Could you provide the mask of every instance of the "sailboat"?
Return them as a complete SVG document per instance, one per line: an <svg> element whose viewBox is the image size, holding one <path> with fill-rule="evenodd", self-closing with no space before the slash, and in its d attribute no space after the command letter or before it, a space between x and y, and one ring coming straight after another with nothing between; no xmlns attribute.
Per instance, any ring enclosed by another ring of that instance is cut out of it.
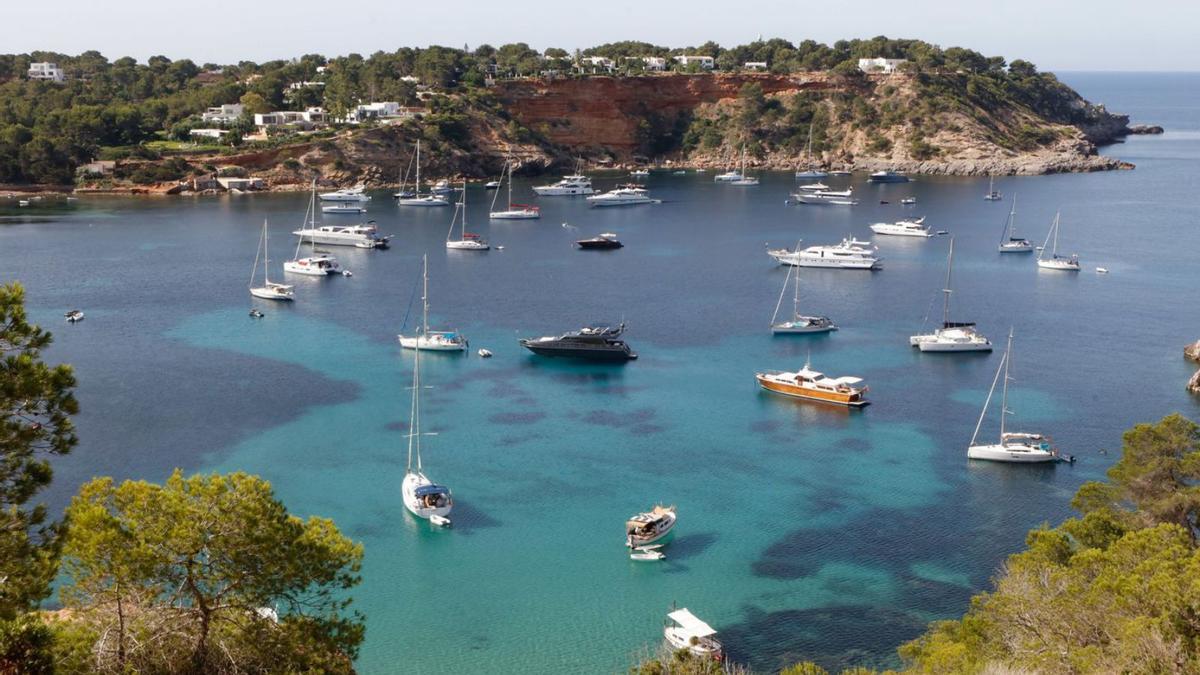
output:
<svg viewBox="0 0 1200 675"><path fill-rule="evenodd" d="M540 208L535 206L512 203L512 164L509 160L504 166L508 173L508 210L496 211L496 202L499 195L498 188L494 195L489 214L489 219L540 219ZM503 170L497 186L504 181L504 172Z"/></svg>
<svg viewBox="0 0 1200 675"><path fill-rule="evenodd" d="M293 301L294 287L290 285L274 283L269 280L268 233L267 221L265 219L249 284L249 290L252 296L264 299L283 301ZM259 287L254 286L254 281L260 256L263 262L264 275L263 286Z"/></svg>
<svg viewBox="0 0 1200 675"><path fill-rule="evenodd" d="M998 249L1002 253L1023 253L1032 252L1033 248L1031 243L1028 239L1017 237L1015 229L1015 207L1018 195L1014 194L1011 207Z"/></svg>
<svg viewBox="0 0 1200 675"><path fill-rule="evenodd" d="M950 308L953 254L954 250L954 239L951 237L949 250L946 280L943 290L944 301L942 326L930 334L915 335L910 337L910 345L918 348L923 352L946 352L991 351L993 346L988 339L977 332L973 322L950 322Z"/></svg>
<svg viewBox="0 0 1200 675"><path fill-rule="evenodd" d="M416 146L416 151L415 160L416 164L415 185L415 191L411 197L398 196L397 201L398 205L405 206L440 207L447 206L451 203L443 197L432 193L423 195L421 193L421 185L420 140L418 139Z"/></svg>
<svg viewBox="0 0 1200 675"><path fill-rule="evenodd" d="M411 198L417 195L416 191L406 189L408 176L412 169L415 159L415 154L410 159L409 165L398 175L399 181L398 191L393 196L398 199L401 198Z"/></svg>
<svg viewBox="0 0 1200 675"><path fill-rule="evenodd" d="M1057 250L1060 219L1060 213L1056 211L1056 215L1041 251L1039 253L1037 264L1039 268L1064 271L1080 271L1081 267L1077 255L1073 254L1069 257L1058 255ZM1053 241L1050 258L1045 257L1046 245L1051 243L1051 237Z"/></svg>
<svg viewBox="0 0 1200 675"><path fill-rule="evenodd" d="M466 232L466 186L464 181L463 186L463 197L456 205L447 236L446 245L447 249L481 251L486 251L491 247L477 235ZM461 234L459 239L455 240L450 238L453 233L455 222L460 211L462 215L461 222Z"/></svg>
<svg viewBox="0 0 1200 675"><path fill-rule="evenodd" d="M789 266L788 273L785 279L771 322L771 330L773 334L798 334L821 333L837 330L837 326L828 317L820 316L808 316L800 314L798 302L799 294L799 267ZM792 317L782 322L776 322L789 281L793 274L795 276Z"/></svg>
<svg viewBox="0 0 1200 675"><path fill-rule="evenodd" d="M1003 462L1024 463L1052 462L1060 461L1061 457L1050 438L1041 434L1006 431L1006 417L1014 413L1008 408L1007 399L1011 365L1013 333L1010 329L1006 351L1002 358L982 410L967 451L968 458ZM1003 373L1003 379L999 442L995 444L977 444L978 436L996 386Z"/></svg>
<svg viewBox="0 0 1200 675"><path fill-rule="evenodd" d="M309 237L312 248L312 256L301 258L300 253L305 238L302 233L297 243L296 251L292 260L284 262L284 272L313 276L326 276L331 273L336 274L341 272L340 264L335 257L326 253L317 253L315 236ZM305 216L305 222L300 231L316 232L315 215L316 207L316 180L312 185L312 195Z"/></svg>
<svg viewBox="0 0 1200 675"><path fill-rule="evenodd" d="M430 331L428 323L428 267L426 254L423 258L423 282L422 297L423 309L421 329L417 335L407 337L402 334L397 337L403 348L411 349L437 351L465 351L469 346L468 341L465 337L456 331Z"/></svg>
<svg viewBox="0 0 1200 675"><path fill-rule="evenodd" d="M406 471L401 488L403 502L406 509L416 517L429 520L435 524L443 526L451 525L448 516L453 507L453 498L449 488L435 483L424 474L421 454L420 401L420 350L415 353L413 372L413 388L408 439L408 453Z"/></svg>
<svg viewBox="0 0 1200 675"><path fill-rule="evenodd" d="M759 179L756 177L751 177L746 175L746 157L745 148L743 145L742 152L742 159L740 173L740 177L727 182L734 186L755 186L759 185Z"/></svg>
<svg viewBox="0 0 1200 675"><path fill-rule="evenodd" d="M989 188L984 198L986 201L1000 201L1002 198L1002 194L994 189L994 176L989 176Z"/></svg>
<svg viewBox="0 0 1200 675"><path fill-rule="evenodd" d="M795 178L800 179L819 179L828 177L830 174L826 171L814 167L812 161L812 125L810 121L808 132L808 137L805 154L809 166L805 169L797 170L795 174Z"/></svg>

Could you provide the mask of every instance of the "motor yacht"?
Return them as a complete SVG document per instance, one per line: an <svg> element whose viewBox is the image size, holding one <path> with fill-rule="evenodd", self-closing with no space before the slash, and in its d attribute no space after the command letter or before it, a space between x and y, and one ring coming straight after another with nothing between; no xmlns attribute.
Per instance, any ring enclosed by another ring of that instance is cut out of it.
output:
<svg viewBox="0 0 1200 675"><path fill-rule="evenodd" d="M375 222L371 221L367 223L352 225L333 225L309 226L292 232L292 234L308 239L314 244L353 246L361 248L386 248L388 239L379 235Z"/></svg>
<svg viewBox="0 0 1200 675"><path fill-rule="evenodd" d="M786 249L769 249L768 254L782 264L804 267L874 270L882 268L881 258L876 257L876 251L870 243L852 239L844 239L840 244L823 246L813 246L803 249L790 250Z"/></svg>
<svg viewBox="0 0 1200 675"><path fill-rule="evenodd" d="M798 186L797 190L811 192L823 192L829 190L830 186L820 182L816 182Z"/></svg>
<svg viewBox="0 0 1200 675"><path fill-rule="evenodd" d="M628 206L633 205L662 203L658 200L650 198L643 188L619 187L603 194L590 196L586 198L589 206L596 207Z"/></svg>
<svg viewBox="0 0 1200 675"><path fill-rule="evenodd" d="M363 193L365 189L362 185L351 188L346 188L337 190L332 192L322 193L319 196L321 201L333 202L360 203L370 201L371 197Z"/></svg>
<svg viewBox="0 0 1200 675"><path fill-rule="evenodd" d="M745 178L739 170L734 169L714 176L714 182L732 182L742 180Z"/></svg>
<svg viewBox="0 0 1200 675"><path fill-rule="evenodd" d="M914 221L904 220L898 221L894 223L877 223L870 225L870 229L877 234L886 235L920 237L926 238L934 236L930 229L923 225L925 218L923 217Z"/></svg>
<svg viewBox="0 0 1200 675"><path fill-rule="evenodd" d="M884 170L871 173L868 177L868 182L877 183L905 183L910 181L909 177L889 170Z"/></svg>
<svg viewBox="0 0 1200 675"><path fill-rule="evenodd" d="M359 214L367 212L367 208L357 203L335 203L337 204L326 205L321 208L322 212L328 214Z"/></svg>
<svg viewBox="0 0 1200 675"><path fill-rule="evenodd" d="M564 196L591 195L595 193L590 179L582 175L571 175L564 178L550 185L532 187L534 191L538 196Z"/></svg>
<svg viewBox="0 0 1200 675"><path fill-rule="evenodd" d="M674 506L666 507L657 504L652 511L640 513L628 519L626 523L626 536L625 545L629 548L634 549L665 540L670 536L677 521L676 510Z"/></svg>
<svg viewBox="0 0 1200 675"><path fill-rule="evenodd" d="M538 338L526 338L519 341L522 346L539 355L602 361L623 361L636 359L637 355L620 337L626 328L623 323L616 327L596 324L558 336L546 336Z"/></svg>
<svg viewBox="0 0 1200 675"><path fill-rule="evenodd" d="M668 621L664 628L664 640L674 650L685 649L694 656L720 661L724 658L723 645L714 637L717 631L703 621L696 617L686 607L668 613Z"/></svg>
<svg viewBox="0 0 1200 675"><path fill-rule="evenodd" d="M919 349L923 352L962 352L991 351L993 347L990 341L976 330L975 322L956 322L950 320L950 303L952 292L952 269L954 245L954 239L951 238L949 250L946 280L942 290L944 300L942 325L932 333L910 336L910 345Z"/></svg>
<svg viewBox="0 0 1200 675"><path fill-rule="evenodd" d="M610 250L622 248L623 244L617 239L617 235L613 233L602 233L596 237L576 241L575 243L579 248L584 249Z"/></svg>
<svg viewBox="0 0 1200 675"><path fill-rule="evenodd" d="M869 403L865 397L869 387L859 386L863 380L857 377L847 376L832 378L827 377L822 373L811 369L810 364L806 362L803 368L798 371L765 371L756 373L755 377L761 388L770 392L792 397L854 407L861 407Z"/></svg>

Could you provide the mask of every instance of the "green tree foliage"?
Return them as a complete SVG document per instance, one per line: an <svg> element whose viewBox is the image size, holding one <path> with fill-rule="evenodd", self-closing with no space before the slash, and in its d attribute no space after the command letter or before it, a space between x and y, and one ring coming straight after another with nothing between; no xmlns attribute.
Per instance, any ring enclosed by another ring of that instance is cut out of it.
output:
<svg viewBox="0 0 1200 675"><path fill-rule="evenodd" d="M78 442L70 416L79 412L73 393L75 378L69 365L49 366L42 361L41 351L51 344L51 335L27 320L24 305L24 288L14 283L0 287L0 407L4 416L0 426L0 602L0 620L11 619L46 597L56 568L61 529L58 524L49 520L44 505L29 505L38 492L50 483L53 474L48 458L67 454Z"/></svg>
<svg viewBox="0 0 1200 675"><path fill-rule="evenodd" d="M1195 424L1176 414L1153 424L1141 424L1125 433L1122 459L1109 470L1109 483L1085 483L1072 503L1084 514L1053 529L1044 527L1028 534L1027 550L1009 558L992 592L977 595L963 619L934 624L926 634L901 648L900 653L915 671L927 673L979 673L987 670L1058 673L1126 672L1149 673L1200 672L1200 550L1195 545L1197 469L1200 465L1200 438Z"/></svg>
<svg viewBox="0 0 1200 675"><path fill-rule="evenodd" d="M71 625L92 637L83 641L91 669L108 672L349 672L364 634L361 614L350 612L347 592L358 583L363 548L341 535L331 521L315 517L304 520L289 514L264 480L241 473L184 477L177 470L163 486L132 480L116 486L110 478L96 479L83 486L67 510L71 528L64 547L62 601L72 612Z"/></svg>
<svg viewBox="0 0 1200 675"><path fill-rule="evenodd" d="M271 112L271 106L267 99L257 92L250 91L240 97L239 103L244 106L244 113L249 115L262 114Z"/></svg>

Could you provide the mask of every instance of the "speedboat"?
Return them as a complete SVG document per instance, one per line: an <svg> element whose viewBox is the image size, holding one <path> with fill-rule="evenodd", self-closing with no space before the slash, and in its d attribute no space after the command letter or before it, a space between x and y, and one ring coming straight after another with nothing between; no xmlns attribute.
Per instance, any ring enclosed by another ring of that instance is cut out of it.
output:
<svg viewBox="0 0 1200 675"><path fill-rule="evenodd" d="M914 205L917 203L917 199L914 197L901 198L900 203L902 205Z"/></svg>
<svg viewBox="0 0 1200 675"><path fill-rule="evenodd" d="M620 187L605 193L586 197L589 206L598 207L624 206L646 204L657 204L661 201L649 197L644 189L625 187Z"/></svg>
<svg viewBox="0 0 1200 675"><path fill-rule="evenodd" d="M266 315L263 312L256 308L252 308L249 312L249 316L252 318L262 318Z"/></svg>
<svg viewBox="0 0 1200 675"><path fill-rule="evenodd" d="M911 181L907 176L888 170L884 170L871 173L868 177L868 182L879 183L903 183Z"/></svg>
<svg viewBox="0 0 1200 675"><path fill-rule="evenodd" d="M675 506L665 507L657 504L652 511L639 513L627 520L626 525L626 539L625 543L628 548L635 549L665 540L670 536L677 521Z"/></svg>
<svg viewBox="0 0 1200 675"><path fill-rule="evenodd" d="M669 622L664 628L664 637L667 644L674 650L686 650L695 656L720 661L724 658L723 647L715 637L717 631L694 615L686 607L668 613Z"/></svg>
<svg viewBox="0 0 1200 675"><path fill-rule="evenodd" d="M500 181L496 180L492 181L485 182L485 189L489 190L498 189L500 186Z"/></svg>
<svg viewBox="0 0 1200 675"><path fill-rule="evenodd" d="M482 358L490 358L494 355L491 351L485 348L482 348L477 351L478 356Z"/></svg>
<svg viewBox="0 0 1200 675"><path fill-rule="evenodd" d="M827 377L822 373L811 369L810 364L806 363L800 371L764 371L756 373L755 377L761 388L770 392L792 397L854 407L861 407L869 403L864 396L870 389L859 385L864 381L860 378L851 376L833 378Z"/></svg>
<svg viewBox="0 0 1200 675"><path fill-rule="evenodd" d="M874 270L882 268L881 259L877 257L874 247L868 243L852 239L844 239L840 244L824 246L811 246L801 250L769 249L767 253L781 264L804 267Z"/></svg>
<svg viewBox="0 0 1200 675"><path fill-rule="evenodd" d="M359 214L367 212L366 206L361 206L357 204L345 203L338 203L336 204L322 206L322 212L329 214Z"/></svg>
<svg viewBox="0 0 1200 675"><path fill-rule="evenodd" d="M315 244L338 245L372 248L382 247L380 243L386 244L387 237L380 237L376 225L373 221L363 224L341 226L337 225L324 225L317 227L306 227L292 232L292 234L308 239Z"/></svg>
<svg viewBox="0 0 1200 675"><path fill-rule="evenodd" d="M827 173L831 177L847 177L852 175L851 171L845 170L832 170Z"/></svg>
<svg viewBox="0 0 1200 675"><path fill-rule="evenodd" d="M553 356L602 361L623 361L636 359L637 355L620 337L626 328L623 323L615 327L599 324L586 327L558 336L549 336L520 339L520 345L541 356Z"/></svg>
<svg viewBox="0 0 1200 675"><path fill-rule="evenodd" d="M30 206L30 201L28 200L18 200L18 206L21 207L26 207Z"/></svg>
<svg viewBox="0 0 1200 675"><path fill-rule="evenodd" d="M319 195L320 201L356 203L366 202L370 200L370 196L364 194L365 189L362 185L352 188L340 189L332 192L322 193Z"/></svg>
<svg viewBox="0 0 1200 675"><path fill-rule="evenodd" d="M68 323L76 323L83 320L85 318L84 313L80 310L71 310L65 313L65 318Z"/></svg>
<svg viewBox="0 0 1200 675"><path fill-rule="evenodd" d="M877 234L884 235L907 236L928 238L933 236L929 228L923 225L924 217L913 221L904 220L893 223L876 223L871 225L870 229Z"/></svg>
<svg viewBox="0 0 1200 675"><path fill-rule="evenodd" d="M591 195L595 192L588 177L580 175L567 176L551 185L533 187L534 192L540 196L560 196Z"/></svg>
<svg viewBox="0 0 1200 675"><path fill-rule="evenodd" d="M631 171L630 176L636 178L648 177L650 173L649 170L641 169Z"/></svg>
<svg viewBox="0 0 1200 675"><path fill-rule="evenodd" d="M1042 247L1037 260L1038 267L1044 269L1079 272L1081 266L1077 255L1065 256L1059 255L1057 251L1060 214L1056 213L1051 229L1047 236L1047 244L1053 239L1050 256L1045 258L1046 246Z"/></svg>
<svg viewBox="0 0 1200 675"><path fill-rule="evenodd" d="M646 546L638 547L631 551L629 556L631 560L638 561L656 561L665 559L665 555L660 549L661 545Z"/></svg>
<svg viewBox="0 0 1200 675"><path fill-rule="evenodd" d="M582 249L618 249L623 247L623 243L619 241L614 233L602 233L596 237L576 241L575 244Z"/></svg>
<svg viewBox="0 0 1200 675"><path fill-rule="evenodd" d="M992 351L992 344L986 337L977 332L974 322L955 322L950 320L950 302L952 291L952 267L954 247L954 241L952 237L949 249L946 281L942 290L944 299L942 326L929 334L921 334L910 336L910 345L918 348L923 352L957 352Z"/></svg>
<svg viewBox="0 0 1200 675"><path fill-rule="evenodd" d="M732 182L742 180L744 177L741 172L735 169L724 173L718 174L714 177L714 182Z"/></svg>

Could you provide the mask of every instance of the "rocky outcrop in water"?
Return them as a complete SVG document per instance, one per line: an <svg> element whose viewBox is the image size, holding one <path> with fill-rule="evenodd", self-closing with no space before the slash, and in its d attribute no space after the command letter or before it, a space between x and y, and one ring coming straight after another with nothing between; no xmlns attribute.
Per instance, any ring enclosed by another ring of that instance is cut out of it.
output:
<svg viewBox="0 0 1200 675"><path fill-rule="evenodd" d="M1163 127L1157 125L1137 124L1129 126L1128 133L1132 135L1155 135L1164 133Z"/></svg>
<svg viewBox="0 0 1200 675"><path fill-rule="evenodd" d="M1200 363L1200 339L1184 348L1184 353L1185 357L1193 361ZM1187 385L1187 390L1193 394L1200 394L1200 370L1198 370L1190 379Z"/></svg>

